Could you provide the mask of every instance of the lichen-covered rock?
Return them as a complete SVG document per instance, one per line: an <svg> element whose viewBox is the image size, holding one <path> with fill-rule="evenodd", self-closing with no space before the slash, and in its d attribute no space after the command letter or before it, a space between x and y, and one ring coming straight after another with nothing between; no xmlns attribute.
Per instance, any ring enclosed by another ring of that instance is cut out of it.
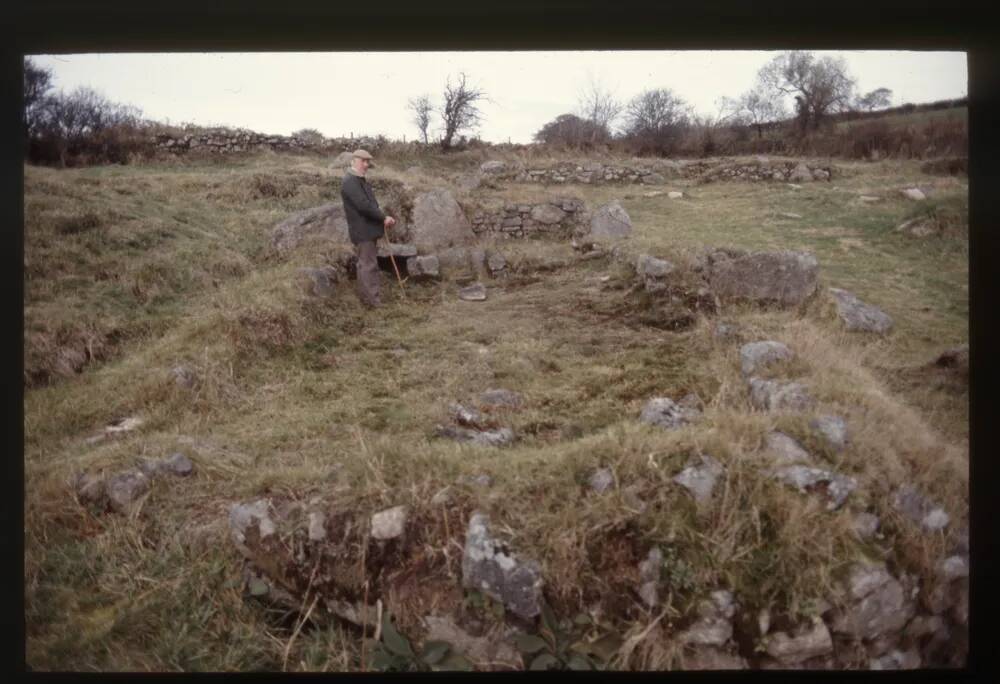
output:
<svg viewBox="0 0 1000 684"><path fill-rule="evenodd" d="M658 397L649 400L641 412L640 420L645 423L669 429L675 429L698 418L699 412L681 406L668 397Z"/></svg>
<svg viewBox="0 0 1000 684"><path fill-rule="evenodd" d="M767 366L777 362L789 360L794 356L791 350L784 344L780 342L767 340L754 342L743 345L740 350L741 371L744 376L748 376Z"/></svg>
<svg viewBox="0 0 1000 684"><path fill-rule="evenodd" d="M614 239L626 237L632 233L632 223L628 214L619 202L616 200L596 208L591 218L590 225L590 238L610 238Z"/></svg>
<svg viewBox="0 0 1000 684"><path fill-rule="evenodd" d="M459 290L458 294L459 298L465 301L485 301L487 298L486 287L481 283L476 283Z"/></svg>
<svg viewBox="0 0 1000 684"><path fill-rule="evenodd" d="M812 464L812 458L801 446L797 441L782 432L772 431L765 436L765 453L775 466L785 466L797 464Z"/></svg>
<svg viewBox="0 0 1000 684"><path fill-rule="evenodd" d="M664 279L676 268L671 262L645 254L641 254L637 259L636 266L636 271L646 290L650 292L658 292L664 290L667 286Z"/></svg>
<svg viewBox="0 0 1000 684"><path fill-rule="evenodd" d="M861 512L854 516L851 523L852 529L858 538L864 540L870 539L876 535L880 524L880 520L876 515L865 512Z"/></svg>
<svg viewBox="0 0 1000 684"><path fill-rule="evenodd" d="M715 459L708 455L701 455L698 460L688 464L686 468L673 478L673 482L685 487L699 504L706 503L711 497L718 478L724 473L724 467Z"/></svg>
<svg viewBox="0 0 1000 684"><path fill-rule="evenodd" d="M480 394L480 401L483 405L498 408L520 408L523 404L523 397L518 393L504 389L489 389Z"/></svg>
<svg viewBox="0 0 1000 684"><path fill-rule="evenodd" d="M733 634L732 619L735 613L736 606L731 593L725 590L718 590L711 593L710 599L702 600L698 606L698 617L697 621L680 634L679 638L683 643L706 646L724 646L731 638Z"/></svg>
<svg viewBox="0 0 1000 684"><path fill-rule="evenodd" d="M948 515L943 509L927 499L922 495L911 485L902 485L894 493L892 500L894 507L913 522L918 524L928 531L934 531L941 530L949 524L950 519Z"/></svg>
<svg viewBox="0 0 1000 684"><path fill-rule="evenodd" d="M831 287L827 289L833 297L839 317L848 331L857 332L871 332L879 334L885 334L889 332L894 324L891 317L879 308L865 303L846 290Z"/></svg>
<svg viewBox="0 0 1000 684"><path fill-rule="evenodd" d="M249 530L254 529L258 539L263 539L276 533L276 526L271 516L270 505L267 500L261 499L249 504L233 504L230 508L229 519L232 538L237 547L245 557L252 559L253 554L246 545L246 537Z"/></svg>
<svg viewBox="0 0 1000 684"><path fill-rule="evenodd" d="M436 432L438 436L461 442L467 442L484 446L504 446L514 441L514 432L509 428L499 428L495 430L478 430L455 426L438 426Z"/></svg>
<svg viewBox="0 0 1000 684"><path fill-rule="evenodd" d="M842 417L833 415L820 415L810 420L809 425L813 432L818 436L835 452L839 452L844 449L848 441L846 421Z"/></svg>
<svg viewBox="0 0 1000 684"><path fill-rule="evenodd" d="M846 587L849 604L846 610L837 614L832 622L831 627L834 632L848 635L857 639L872 640L882 635L898 633L914 615L915 607L906 595L900 582L889 574L884 564L857 563L851 568Z"/></svg>
<svg viewBox="0 0 1000 684"><path fill-rule="evenodd" d="M646 559L640 562L639 566L640 584L638 593L645 604L649 607L654 607L659 604L658 588L663 561L662 551L658 547L654 547L649 550Z"/></svg>
<svg viewBox="0 0 1000 684"><path fill-rule="evenodd" d="M919 669L922 665L922 660L917 649L913 648L906 651L902 651L895 649L889 653L881 657L872 659L869 664L869 669L874 670L900 670Z"/></svg>
<svg viewBox="0 0 1000 684"><path fill-rule="evenodd" d="M507 609L523 619L531 619L540 614L543 582L540 565L532 560L520 561L507 549L506 545L494 539L489 533L489 519L483 512L473 512L468 525L462 563L463 586L480 591L502 602Z"/></svg>
<svg viewBox="0 0 1000 684"><path fill-rule="evenodd" d="M708 276L710 288L721 298L731 300L745 300L758 303L773 303L783 307L799 305L815 292L817 285L818 263L813 255L805 252L784 251L774 252L741 253L734 250L713 252L708 259Z"/></svg>
<svg viewBox="0 0 1000 684"><path fill-rule="evenodd" d="M450 192L444 189L435 189L417 195L414 199L412 214L412 221L409 227L410 240L421 253L432 253L449 248L469 245L474 242L475 236L470 223L461 207Z"/></svg>
<svg viewBox="0 0 1000 684"><path fill-rule="evenodd" d="M114 476L105 481L105 493L113 509L118 512L128 514L134 511L140 497L148 491L150 484L149 478L140 470L130 470Z"/></svg>
<svg viewBox="0 0 1000 684"><path fill-rule="evenodd" d="M449 405L449 412L452 418L460 425L481 430L489 428L489 424L487 418L480 412L475 409L465 407L457 403L453 403Z"/></svg>
<svg viewBox="0 0 1000 684"><path fill-rule="evenodd" d="M408 277L419 279L435 279L440 277L440 261L436 255L409 256L406 261L406 266Z"/></svg>
<svg viewBox="0 0 1000 684"><path fill-rule="evenodd" d="M603 494L614 485L614 476L610 469L602 468L593 473L588 482L592 490L599 494Z"/></svg>
<svg viewBox="0 0 1000 684"><path fill-rule="evenodd" d="M380 540L387 540L399 538L404 534L407 518L407 510L405 506L400 505L374 514L371 519L371 534L373 538Z"/></svg>
<svg viewBox="0 0 1000 684"><path fill-rule="evenodd" d="M174 367L171 371L171 376L176 384L185 389L193 389L197 384L197 376L189 367L181 365Z"/></svg>
<svg viewBox="0 0 1000 684"><path fill-rule="evenodd" d="M821 618L815 617L810 625L802 625L790 634L785 632L776 632L768 635L766 642L766 651L770 656L783 663L789 664L801 662L810 658L833 653L833 643L831 635L826 625Z"/></svg>
<svg viewBox="0 0 1000 684"><path fill-rule="evenodd" d="M795 487L804 492L820 491L827 501L826 510L835 510L842 506L849 494L857 488L856 479L820 469L803 465L791 465L778 468L772 471L771 476L778 480Z"/></svg>
<svg viewBox="0 0 1000 684"><path fill-rule="evenodd" d="M788 410L793 411L803 411L813 407L814 401L803 384L796 382L782 382L751 377L747 380L750 388L750 403L755 409L770 411Z"/></svg>

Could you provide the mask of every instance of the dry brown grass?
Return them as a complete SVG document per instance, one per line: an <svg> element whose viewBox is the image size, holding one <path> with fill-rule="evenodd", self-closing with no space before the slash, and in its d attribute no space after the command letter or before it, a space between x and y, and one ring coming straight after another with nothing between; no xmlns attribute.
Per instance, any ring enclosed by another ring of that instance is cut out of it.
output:
<svg viewBox="0 0 1000 684"><path fill-rule="evenodd" d="M798 312L725 305L717 317L695 316L691 326L671 333L644 323L644 296L630 292L631 266L614 260L578 261L564 241L496 241L512 272L507 281L491 281L485 303L460 302L456 283L407 284L407 299L385 281L386 305L377 317L364 313L346 282L328 302L308 298L298 285L296 271L325 257L302 248L281 261L268 251L268 229L289 213L333 198L336 174L319 159L264 155L246 160L61 172L28 169L26 180L26 261L34 270L26 286L26 358L37 368L55 368L60 330L127 331L117 348L70 376L25 390L25 557L29 663L38 668L98 670L282 669L293 628L240 595L238 555L226 539L226 506L264 496L282 500L327 496L360 520L382 508L406 503L420 523L427 558L403 567L385 597L405 634L420 640L419 616L460 602L460 553L470 510L488 511L494 531L544 567L546 597L560 616L599 610L602 628L623 637L615 669L674 668L684 661L674 639L698 598L716 587L730 587L747 610L768 606L789 617L806 614L852 560L869 551L850 532L850 514L868 508L882 517L896 564L927 577L952 535L924 535L890 509L890 486L910 481L947 508L957 528L967 520L968 453L960 387L900 379L899 370L926 363L941 345L966 340L967 303L953 285L963 279L964 256L945 239L916 245L890 230L911 207L892 197L874 208L849 202L862 188L910 184L919 171L903 163L857 167L836 183L804 187L709 184L677 202L621 188L514 186L473 192L481 203L576 194L592 205L622 197L637 228L625 251L661 255L689 269L704 246L808 247L820 260L822 284L847 287L891 312L897 329L884 340L844 333L822 295ZM711 327L718 318L739 322L745 341L776 338L794 350L796 359L769 372L806 382L822 410L846 417L851 447L834 455L809 434L808 414L751 412L735 343L716 340ZM95 513L77 503L65 482L74 471L115 472L176 450L186 452L198 468L189 480L157 480L135 518ZM828 466L858 479L859 490L836 513L766 477L761 446L772 429L788 432ZM432 427L447 420L450 401L473 403L488 386L517 390L526 399L523 409L494 415L519 441L499 451L435 439ZM304 627L287 651L292 670L360 670L360 637L337 624ZM670 433L639 424L640 408L653 395L679 398L692 391L705 404L702 420ZM727 468L712 501L701 508L672 479L694 456L710 453ZM654 544L666 551L664 606L650 613L636 596L637 564ZM381 171L385 190L437 182L441 168L407 172L388 159ZM137 432L89 445L83 439L127 414L147 419ZM586 481L598 466L612 469L617 486L602 496L590 491ZM962 186L943 186L933 206L961 216ZM169 369L184 364L199 378L191 391L175 385ZM432 508L428 500L445 485L453 488L452 505ZM484 472L495 480L488 489L457 481ZM802 222L770 221L776 209L804 214ZM874 247L841 249L844 236ZM57 232L72 213L75 229ZM460 163L482 162L471 150Z"/></svg>

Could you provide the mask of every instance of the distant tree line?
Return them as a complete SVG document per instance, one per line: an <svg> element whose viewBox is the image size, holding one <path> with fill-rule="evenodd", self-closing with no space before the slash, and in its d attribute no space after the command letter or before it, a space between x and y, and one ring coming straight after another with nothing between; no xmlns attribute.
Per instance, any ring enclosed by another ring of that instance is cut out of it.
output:
<svg viewBox="0 0 1000 684"><path fill-rule="evenodd" d="M151 124L143 120L141 110L131 105L116 103L91 88L80 87L68 93L53 92L51 71L37 65L26 57L24 61L24 109L23 130L27 159L34 162L66 165L96 163L127 163L132 155L149 153L144 129Z"/></svg>

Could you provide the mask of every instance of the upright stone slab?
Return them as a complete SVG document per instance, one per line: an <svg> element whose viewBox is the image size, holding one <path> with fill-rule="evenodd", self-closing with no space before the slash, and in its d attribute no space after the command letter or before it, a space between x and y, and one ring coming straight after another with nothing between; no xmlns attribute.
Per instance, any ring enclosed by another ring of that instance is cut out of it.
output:
<svg viewBox="0 0 1000 684"><path fill-rule="evenodd" d="M434 252L452 247L467 246L475 242L475 236L470 223L464 212L452 194L447 189L435 189L418 195L414 200L412 215L412 222L409 227L411 241L421 253Z"/></svg>
<svg viewBox="0 0 1000 684"><path fill-rule="evenodd" d="M533 560L519 561L505 546L490 535L488 517L480 512L474 512L470 518L467 531L462 564L463 586L483 592L502 602L505 607L519 617L530 620L541 613L542 588L543 582L540 565Z"/></svg>
<svg viewBox="0 0 1000 684"><path fill-rule="evenodd" d="M818 262L811 253L790 251L743 253L732 251L718 251L709 255L708 277L711 289L722 299L743 300L764 304L773 303L783 307L798 306L815 292L817 285Z"/></svg>
<svg viewBox="0 0 1000 684"><path fill-rule="evenodd" d="M617 199L597 208L591 218L589 236L593 238L606 239L617 239L629 236L633 229L630 217Z"/></svg>

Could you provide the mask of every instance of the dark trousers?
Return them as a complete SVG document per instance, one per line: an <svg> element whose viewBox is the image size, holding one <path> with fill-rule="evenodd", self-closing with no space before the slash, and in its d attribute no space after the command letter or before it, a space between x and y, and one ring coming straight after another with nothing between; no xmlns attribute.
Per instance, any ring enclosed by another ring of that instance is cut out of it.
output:
<svg viewBox="0 0 1000 684"><path fill-rule="evenodd" d="M355 244L357 256L357 294L362 303L368 306L378 306L380 302L380 294L379 289L381 276L377 264L377 249L375 241L366 241Z"/></svg>

